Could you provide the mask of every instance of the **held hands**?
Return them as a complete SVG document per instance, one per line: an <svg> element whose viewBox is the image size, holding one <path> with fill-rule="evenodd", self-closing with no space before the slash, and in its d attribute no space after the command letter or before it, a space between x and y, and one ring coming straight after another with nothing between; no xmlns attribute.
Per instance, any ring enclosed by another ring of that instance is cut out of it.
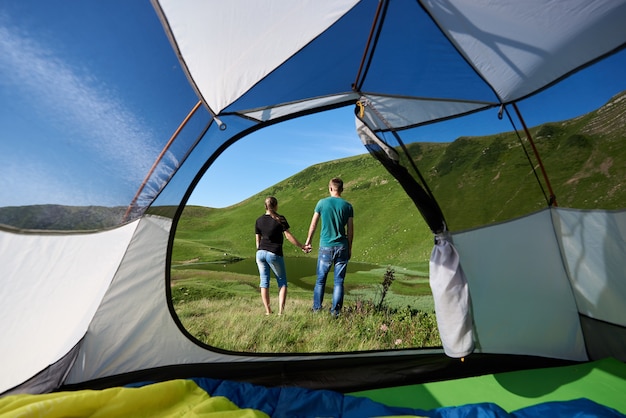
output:
<svg viewBox="0 0 626 418"><path fill-rule="evenodd" d="M312 249L312 248L311 244L306 244L302 247L302 251L306 254L310 253Z"/></svg>

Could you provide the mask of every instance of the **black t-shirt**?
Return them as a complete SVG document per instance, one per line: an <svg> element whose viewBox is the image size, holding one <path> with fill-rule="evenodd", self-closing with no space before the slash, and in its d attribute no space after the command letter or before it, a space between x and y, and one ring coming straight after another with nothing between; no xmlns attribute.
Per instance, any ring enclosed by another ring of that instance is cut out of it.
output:
<svg viewBox="0 0 626 418"><path fill-rule="evenodd" d="M258 249L269 251L279 256L283 256L283 251L282 247L283 241L283 232L289 229L289 225L286 219L282 216L280 216L281 223L277 221L269 215L266 214L261 216L256 220L255 229L255 234L261 235L260 243Z"/></svg>

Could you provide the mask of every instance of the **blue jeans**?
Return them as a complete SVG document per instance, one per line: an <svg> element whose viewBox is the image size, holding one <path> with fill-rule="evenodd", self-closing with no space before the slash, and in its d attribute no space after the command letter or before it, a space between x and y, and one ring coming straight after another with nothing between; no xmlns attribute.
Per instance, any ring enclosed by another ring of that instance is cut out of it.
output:
<svg viewBox="0 0 626 418"><path fill-rule="evenodd" d="M260 288L269 288L270 280L270 269L274 272L279 288L287 285L286 271L284 262L284 258L266 250L257 250L256 255L256 260L260 276Z"/></svg>
<svg viewBox="0 0 626 418"><path fill-rule="evenodd" d="M344 280L346 275L349 256L349 252L347 248L340 246L338 247L320 247L319 250L317 266L317 279L314 289L313 306L313 310L317 311L321 309L324 295L327 277L330 270L334 265L334 283L331 313L335 315L339 314L342 308L344 295Z"/></svg>

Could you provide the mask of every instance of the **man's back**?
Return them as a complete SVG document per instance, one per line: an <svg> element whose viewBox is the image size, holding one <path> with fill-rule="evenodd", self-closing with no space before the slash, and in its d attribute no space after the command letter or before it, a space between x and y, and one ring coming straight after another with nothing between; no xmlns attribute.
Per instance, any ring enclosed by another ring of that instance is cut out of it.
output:
<svg viewBox="0 0 626 418"><path fill-rule="evenodd" d="M348 219L353 217L353 208L351 204L342 198L332 196L320 200L315 207L315 212L320 214L320 218L322 223L320 235L320 247L330 247L341 246L348 247L348 239L346 229Z"/></svg>

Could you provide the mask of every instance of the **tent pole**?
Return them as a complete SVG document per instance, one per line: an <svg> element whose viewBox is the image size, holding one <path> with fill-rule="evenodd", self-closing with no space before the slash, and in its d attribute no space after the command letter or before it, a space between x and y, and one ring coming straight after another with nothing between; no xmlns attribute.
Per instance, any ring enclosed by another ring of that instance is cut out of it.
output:
<svg viewBox="0 0 626 418"><path fill-rule="evenodd" d="M129 216L132 209L135 205L140 195L153 173L165 154L179 134L189 120L202 104L201 99L192 109L179 126L168 141L161 152L156 159L152 166L136 193L132 201L128 207L126 211L123 219L127 222Z"/></svg>
<svg viewBox="0 0 626 418"><path fill-rule="evenodd" d="M367 41L354 83L352 85L352 89L355 91L359 91L361 87L359 82L368 53L372 40L376 26L376 25L379 20L379 16L382 8L383 2L382 0L379 0L378 4Z"/></svg>
<svg viewBox="0 0 626 418"><path fill-rule="evenodd" d="M513 102L512 105L516 113L516 114L522 125L526 135L532 148L541 170L549 192L549 206L558 206L555 195L541 159L530 132L527 127L523 118L515 102Z"/></svg>

